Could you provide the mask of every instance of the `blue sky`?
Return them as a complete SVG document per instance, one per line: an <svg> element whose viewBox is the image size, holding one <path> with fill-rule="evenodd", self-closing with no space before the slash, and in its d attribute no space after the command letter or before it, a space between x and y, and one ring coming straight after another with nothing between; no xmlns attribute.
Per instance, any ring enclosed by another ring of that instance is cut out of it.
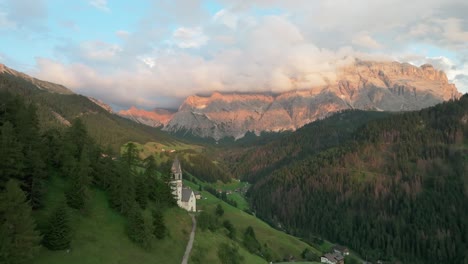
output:
<svg viewBox="0 0 468 264"><path fill-rule="evenodd" d="M173 107L188 95L213 91L282 91L292 88L286 79L294 77L304 80L304 88L321 83L319 76L333 77L336 67L353 58L364 58L406 61L417 65L429 62L443 70L462 92L468 92L468 22L466 18L468 3L463 0L385 0L381 1L361 0L351 2L344 0L288 0L189 0L131 1L109 0L0 0L0 62L10 67L47 80L61 83L80 93L99 98L121 109L134 105L145 108L160 107Z"/></svg>

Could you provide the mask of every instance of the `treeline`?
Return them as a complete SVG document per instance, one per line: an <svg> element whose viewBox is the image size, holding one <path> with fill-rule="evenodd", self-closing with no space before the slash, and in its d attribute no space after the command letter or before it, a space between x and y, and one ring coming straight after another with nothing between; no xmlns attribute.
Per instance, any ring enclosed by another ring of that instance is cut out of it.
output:
<svg viewBox="0 0 468 264"><path fill-rule="evenodd" d="M205 186L204 188L205 190L213 195L219 199L220 199L229 204L232 206L237 207L237 203L235 200L231 199L228 198L226 191L218 192L217 190L210 186Z"/></svg>
<svg viewBox="0 0 468 264"><path fill-rule="evenodd" d="M370 121L388 116L390 113L378 112L369 112L358 110L348 110L336 114L326 119L317 121L307 125L293 133L287 134L275 140L260 146L256 145L250 148L245 149L231 148L223 153L223 158L227 164L230 164L230 169L236 177L248 182L253 183L281 167L286 166L292 162L306 158L309 155L313 155L332 147L342 144L351 138L356 129Z"/></svg>
<svg viewBox="0 0 468 264"><path fill-rule="evenodd" d="M181 157L182 168L190 173L190 174L195 175L200 179L207 182L211 183L215 182L219 180L223 182L228 182L231 180L231 176L226 172L228 170L220 168L220 164L215 164L212 160L201 154L194 155L187 155L187 158Z"/></svg>
<svg viewBox="0 0 468 264"><path fill-rule="evenodd" d="M403 263L468 263L468 180L468 94L457 101L448 102L418 112L404 113L371 122L356 132L353 138L341 147L331 148L316 155L312 155L301 161L294 162L271 173L253 185L248 194L254 211L269 222L287 229L291 233L308 238L318 234L327 239L346 245L360 253L362 257L371 260L403 261Z"/></svg>
<svg viewBox="0 0 468 264"><path fill-rule="evenodd" d="M24 263L34 256L41 244L52 250L69 249L73 231L69 219L70 210L85 214L90 202L91 187L96 187L106 191L112 208L128 218L127 234L130 238L144 247L149 247L153 236L160 238L164 236L164 223L160 209L176 204L166 179L158 177L156 163L151 159L140 162L134 146L128 146L120 159L109 151L103 151L91 138L80 120L76 119L70 127L61 130L53 129L41 132L35 105L31 103L26 103L22 98L1 92L0 97L0 222L0 263ZM31 212L43 209L47 190L47 183L50 177L61 177L66 183L62 200L51 212L47 224L39 229ZM142 222L142 212L150 202L153 206L153 223ZM143 165L145 168L136 168Z"/></svg>

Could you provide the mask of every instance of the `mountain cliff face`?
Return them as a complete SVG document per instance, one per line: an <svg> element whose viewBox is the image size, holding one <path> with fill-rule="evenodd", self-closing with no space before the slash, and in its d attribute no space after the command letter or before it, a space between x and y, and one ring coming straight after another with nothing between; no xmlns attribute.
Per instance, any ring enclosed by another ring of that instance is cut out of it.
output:
<svg viewBox="0 0 468 264"><path fill-rule="evenodd" d="M445 73L435 69L430 65L424 65L417 67L407 63L357 61L352 65L339 69L337 73L337 79L325 86L302 90L290 91L279 94L263 93L248 94L238 93L229 93L223 94L216 92L207 97L199 96L191 96L187 98L173 116L146 115L146 119L141 123L150 124L154 123L158 126L164 126L164 130L172 132L186 131L198 136L219 139L226 137L242 138L249 131L258 134L262 132L277 132L287 130L295 130L312 121L323 118L334 112L347 109L355 109L389 111L406 111L422 109L453 98L459 98L461 94L457 90L454 84L449 83Z"/></svg>
<svg viewBox="0 0 468 264"><path fill-rule="evenodd" d="M129 119L139 123L154 127L162 127L168 124L174 114L175 113L165 109L155 109L152 111L148 111L136 108L136 107L132 107L127 110L122 110L118 112L118 114Z"/></svg>

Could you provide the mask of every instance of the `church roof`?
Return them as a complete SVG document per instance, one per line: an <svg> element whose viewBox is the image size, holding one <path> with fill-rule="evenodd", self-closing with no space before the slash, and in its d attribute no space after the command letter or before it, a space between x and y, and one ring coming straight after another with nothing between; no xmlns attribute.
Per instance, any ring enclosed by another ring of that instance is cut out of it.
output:
<svg viewBox="0 0 468 264"><path fill-rule="evenodd" d="M189 188L183 188L182 191L182 199L181 197L182 202L188 202L191 196L191 194L194 192Z"/></svg>
<svg viewBox="0 0 468 264"><path fill-rule="evenodd" d="M173 163L171 168L171 172L174 174L178 173L182 173L180 162L178 158L179 157L176 157Z"/></svg>

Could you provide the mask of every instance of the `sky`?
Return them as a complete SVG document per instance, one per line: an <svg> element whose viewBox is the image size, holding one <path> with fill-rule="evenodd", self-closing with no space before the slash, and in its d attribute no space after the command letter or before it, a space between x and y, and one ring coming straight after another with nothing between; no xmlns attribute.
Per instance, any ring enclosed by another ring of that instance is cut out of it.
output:
<svg viewBox="0 0 468 264"><path fill-rule="evenodd" d="M133 0L0 0L0 62L12 68L45 80L63 84L78 93L98 98L118 109L124 109L133 105L147 109L158 107L175 108L186 96L214 91L238 91L242 92L265 91L279 92L294 89L301 89L323 84L325 78L333 78L336 68L351 62L356 58L378 60L394 60L419 65L429 63L446 72L449 79L463 94L468 91L468 0L287 0Z"/></svg>

